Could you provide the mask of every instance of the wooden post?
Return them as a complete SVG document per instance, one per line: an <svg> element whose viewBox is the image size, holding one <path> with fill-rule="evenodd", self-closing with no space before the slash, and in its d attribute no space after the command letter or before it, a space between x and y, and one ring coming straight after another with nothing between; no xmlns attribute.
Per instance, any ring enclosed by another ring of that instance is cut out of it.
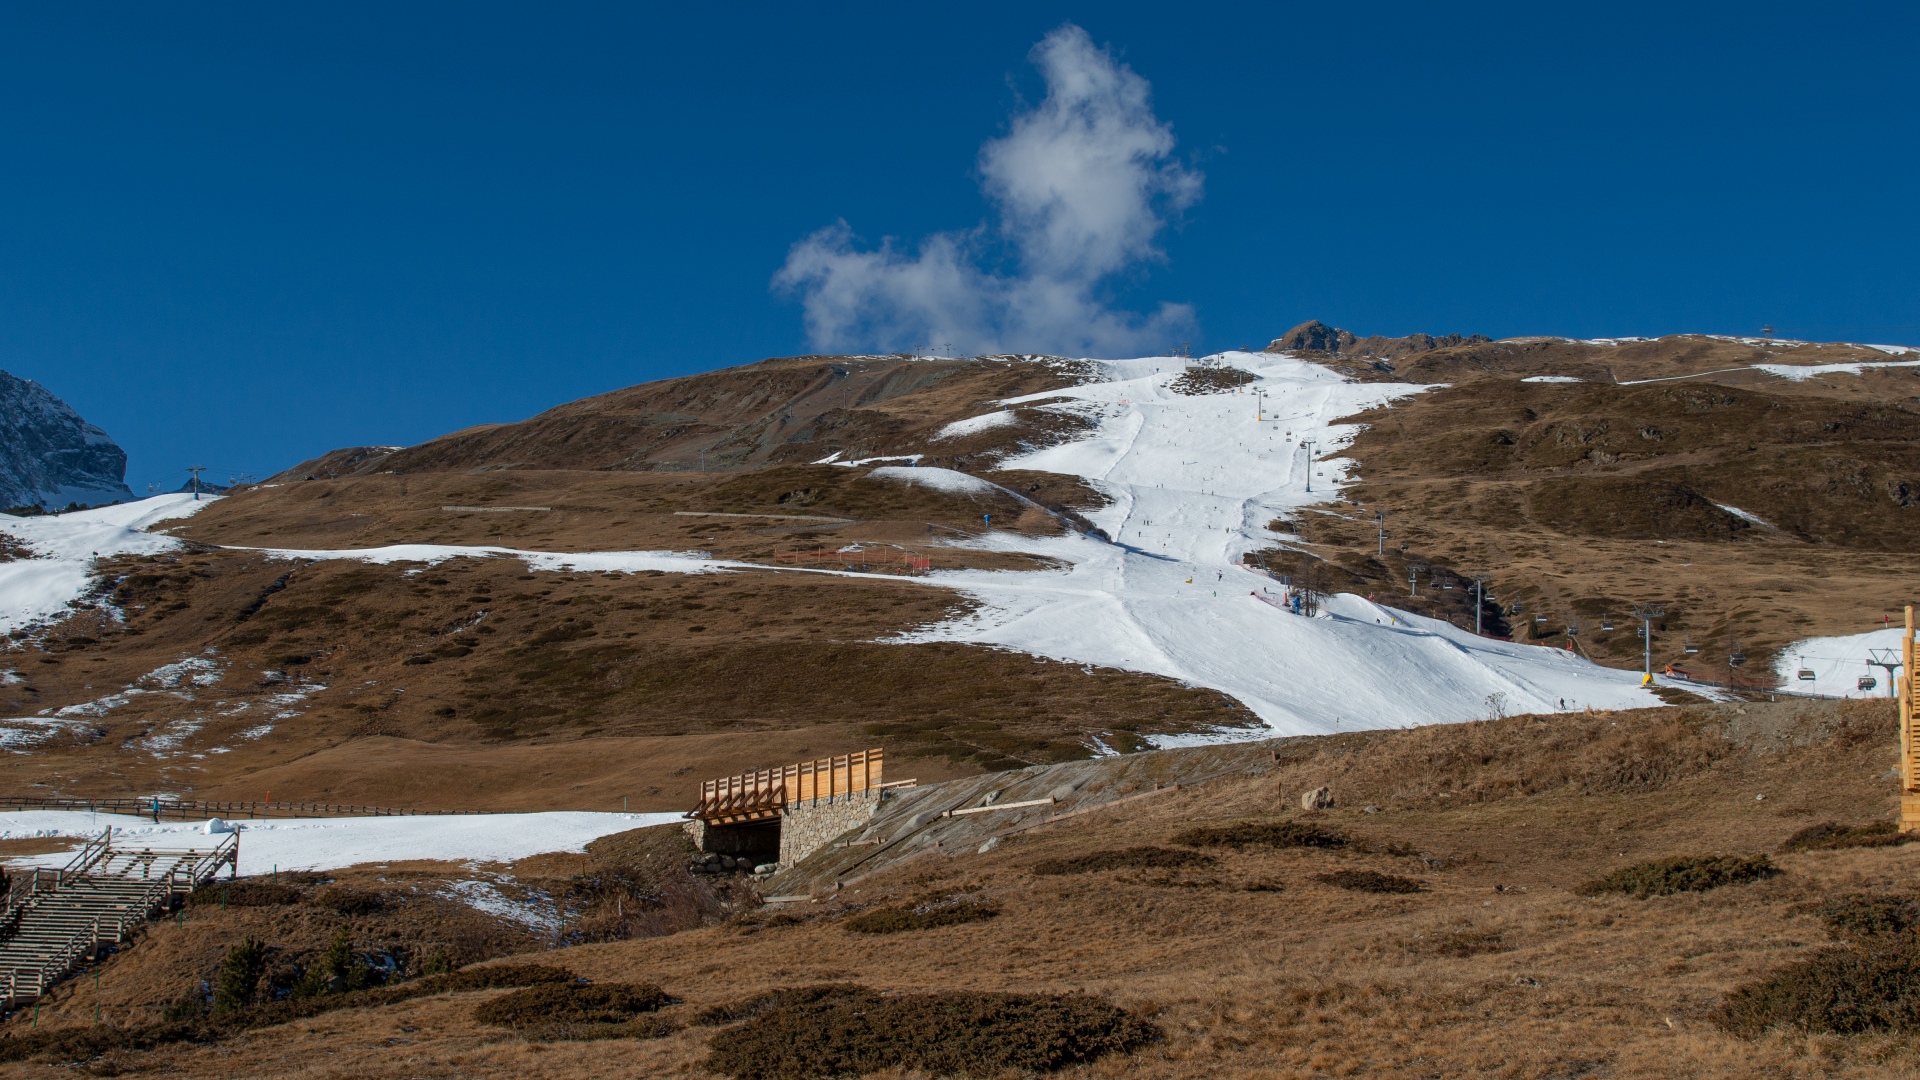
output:
<svg viewBox="0 0 1920 1080"><path fill-rule="evenodd" d="M1895 681L1897 691L1899 726L1899 770L1901 785L1901 801L1899 827L1902 832L1920 831L1920 784L1916 775L1914 718L1915 708L1915 608L1909 604L1905 609L1905 619L1901 650L1902 667Z"/></svg>

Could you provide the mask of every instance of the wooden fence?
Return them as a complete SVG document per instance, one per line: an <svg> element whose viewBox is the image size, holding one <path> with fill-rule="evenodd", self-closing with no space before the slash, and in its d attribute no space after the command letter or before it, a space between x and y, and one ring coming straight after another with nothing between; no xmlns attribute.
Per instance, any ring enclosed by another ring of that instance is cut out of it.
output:
<svg viewBox="0 0 1920 1080"><path fill-rule="evenodd" d="M713 825L738 824L777 820L782 809L789 804L832 798L883 786L883 749L874 749L702 782L700 801L690 815Z"/></svg>
<svg viewBox="0 0 1920 1080"><path fill-rule="evenodd" d="M354 816L393 816L471 814L479 811L426 810L351 804L267 801L200 801L145 797L94 798L0 797L0 810L47 810L123 814L163 820L204 820L211 817L230 819Z"/></svg>

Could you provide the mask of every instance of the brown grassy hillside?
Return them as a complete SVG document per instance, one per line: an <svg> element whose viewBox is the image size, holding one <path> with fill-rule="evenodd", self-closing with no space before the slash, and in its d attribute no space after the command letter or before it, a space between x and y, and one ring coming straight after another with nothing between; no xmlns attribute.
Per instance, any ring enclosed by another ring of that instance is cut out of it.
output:
<svg viewBox="0 0 1920 1080"><path fill-rule="evenodd" d="M655 984L677 999L646 1025L604 1032L501 1028L475 1013L506 990L438 994L141 1049L44 1050L42 1061L84 1060L96 1072L267 1076L710 1076L716 1048L756 1045L755 997L773 988L849 982L901 999L902 994L1081 994L1117 1004L1158 1029L1158 1041L1063 1072L1067 1076L1857 1077L1906 1075L1920 1067L1910 1032L1733 1034L1716 1020L1733 990L1847 938L1828 914L1911 898L1911 845L1799 850L1788 840L1812 824L1882 821L1892 812L1890 709L1856 705L1755 705L1547 717L1281 742L1275 760L1177 792L1029 830L993 848L925 855L806 902L709 915L706 927L521 954L517 961L562 966L599 984ZM164 925L104 966L100 987L75 979L40 1016L41 1032L91 1033L95 1002L111 1026L148 1031L186 976L205 977L220 945L251 931L284 944L289 963L311 955L327 929L340 924L305 887L280 911L193 909L184 928ZM1588 885L1626 868L1709 855L1750 861L1760 875L1700 891L1647 896L1590 891ZM881 934L854 932L860 915L969 906L992 915ZM398 899L431 879L427 867L340 874L341 883ZM355 921L358 949L382 949L386 914ZM1334 809L1303 814L1297 793L1325 783L1336 793ZM604 874L592 857L554 876ZM44 1075L42 1063L1 1066L4 1075ZM20 1039L32 1020L17 1015L6 1029ZM854 1024L831 1038L872 1039Z"/></svg>

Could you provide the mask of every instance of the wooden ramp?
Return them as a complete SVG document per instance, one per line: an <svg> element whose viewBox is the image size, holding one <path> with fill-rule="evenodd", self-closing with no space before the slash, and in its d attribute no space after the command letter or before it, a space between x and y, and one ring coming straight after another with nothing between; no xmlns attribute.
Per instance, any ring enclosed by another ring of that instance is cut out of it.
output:
<svg viewBox="0 0 1920 1080"><path fill-rule="evenodd" d="M700 801L690 815L712 826L738 825L777 821L785 807L794 803L811 802L883 787L883 750L878 748L702 782Z"/></svg>

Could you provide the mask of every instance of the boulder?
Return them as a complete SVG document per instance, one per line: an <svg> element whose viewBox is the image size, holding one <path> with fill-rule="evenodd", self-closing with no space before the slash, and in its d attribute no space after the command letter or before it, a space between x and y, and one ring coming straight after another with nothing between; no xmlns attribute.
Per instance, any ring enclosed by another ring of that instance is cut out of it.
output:
<svg viewBox="0 0 1920 1080"><path fill-rule="evenodd" d="M1330 787L1322 786L1304 792L1300 797L1301 809L1311 811L1328 809L1334 806L1334 798Z"/></svg>

